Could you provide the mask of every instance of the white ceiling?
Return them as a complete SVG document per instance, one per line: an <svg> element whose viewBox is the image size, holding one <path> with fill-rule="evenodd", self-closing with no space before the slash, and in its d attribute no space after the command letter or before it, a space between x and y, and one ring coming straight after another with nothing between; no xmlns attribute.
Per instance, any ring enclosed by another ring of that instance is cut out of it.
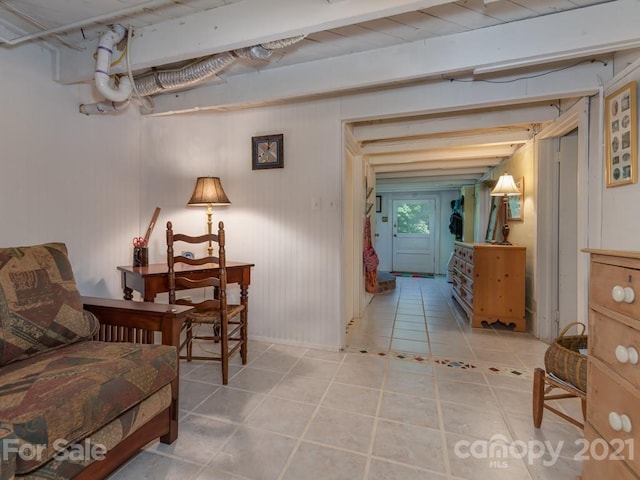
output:
<svg viewBox="0 0 640 480"><path fill-rule="evenodd" d="M156 114L206 109L220 110L381 89L401 85L475 81L491 82L506 76L532 75L543 69L561 71L589 59L608 58L617 50L640 47L640 34L632 17L639 11L638 0L460 0L225 0L0 0L0 46L7 48L36 41L55 52L57 81L68 83L91 81L97 40L110 24L121 23L133 31L128 60L134 76L156 68L178 67L197 58L302 34L302 42L275 52L269 61L237 61L212 80L188 91L154 96ZM407 179L415 186L427 184L440 189L474 182L495 165L509 156L549 121L558 116L561 103L570 104L578 88L550 101L537 99L532 104L499 105L451 111L392 118L372 118L354 123L354 134L375 167L381 184Z"/></svg>

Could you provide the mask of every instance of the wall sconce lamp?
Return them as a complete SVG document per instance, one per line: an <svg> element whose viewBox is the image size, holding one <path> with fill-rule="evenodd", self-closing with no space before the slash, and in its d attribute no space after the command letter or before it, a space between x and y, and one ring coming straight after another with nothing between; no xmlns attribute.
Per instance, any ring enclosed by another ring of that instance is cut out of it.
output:
<svg viewBox="0 0 640 480"><path fill-rule="evenodd" d="M229 205L231 203L224 191L219 177L198 177L191 198L188 203L189 206L207 206L207 233L212 234L212 209L213 205ZM213 256L213 248L211 240L208 247L208 255Z"/></svg>
<svg viewBox="0 0 640 480"><path fill-rule="evenodd" d="M502 229L503 241L499 243L502 245L512 245L508 240L510 229L508 222L508 197L513 196L520 195L521 193L516 185L512 176L506 173L500 176L496 185L489 195L494 196L503 196L503 206L502 204L503 216Z"/></svg>

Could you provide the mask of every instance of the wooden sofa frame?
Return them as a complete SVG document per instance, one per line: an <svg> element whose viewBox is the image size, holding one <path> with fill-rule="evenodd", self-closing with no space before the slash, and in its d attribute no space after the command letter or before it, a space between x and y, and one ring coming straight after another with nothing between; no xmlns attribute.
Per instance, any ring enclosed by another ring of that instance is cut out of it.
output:
<svg viewBox="0 0 640 480"><path fill-rule="evenodd" d="M165 345L179 346L180 332L186 314L192 307L89 297L83 297L84 308L96 315L100 323L100 330L93 340L112 342L128 342L148 344L154 343L158 340ZM172 401L170 406L161 412L143 426L124 439L108 452L103 460L91 463L74 478L80 480L92 480L104 478L154 439L159 438L162 443L170 444L178 438L179 393L179 377L177 376L172 382Z"/></svg>

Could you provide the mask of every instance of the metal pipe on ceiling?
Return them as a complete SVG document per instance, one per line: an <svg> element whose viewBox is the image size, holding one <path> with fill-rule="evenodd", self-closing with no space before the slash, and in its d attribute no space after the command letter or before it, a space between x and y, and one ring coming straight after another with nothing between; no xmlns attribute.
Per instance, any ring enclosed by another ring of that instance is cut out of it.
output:
<svg viewBox="0 0 640 480"><path fill-rule="evenodd" d="M43 30L11 39L8 39L0 36L0 43L13 46L35 39L80 28L92 24L102 22L107 22L148 8L160 6L164 4L174 3L170 0L150 0L139 4L114 11L98 15L74 22L45 30ZM0 4L7 5L5 1L0 1Z"/></svg>

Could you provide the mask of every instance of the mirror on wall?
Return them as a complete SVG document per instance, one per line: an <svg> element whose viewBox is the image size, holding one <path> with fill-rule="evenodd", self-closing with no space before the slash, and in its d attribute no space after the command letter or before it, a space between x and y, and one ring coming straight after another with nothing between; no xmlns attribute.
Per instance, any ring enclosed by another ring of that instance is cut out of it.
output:
<svg viewBox="0 0 640 480"><path fill-rule="evenodd" d="M485 238L485 242L490 243L494 243L496 240L496 233L498 225L498 220L501 208L502 208L502 197L492 196L494 197L490 197L490 204L489 211L487 228Z"/></svg>

